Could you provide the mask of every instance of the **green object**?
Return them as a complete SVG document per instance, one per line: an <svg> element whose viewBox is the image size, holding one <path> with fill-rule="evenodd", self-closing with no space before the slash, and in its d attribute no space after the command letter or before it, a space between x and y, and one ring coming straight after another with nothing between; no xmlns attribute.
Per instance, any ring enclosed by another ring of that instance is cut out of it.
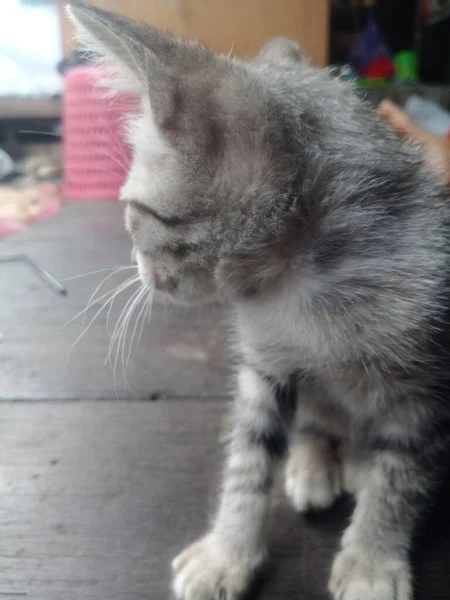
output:
<svg viewBox="0 0 450 600"><path fill-rule="evenodd" d="M394 58L396 79L400 81L416 81L418 78L418 68L417 53L413 50L408 50L406 51L401 51L395 54Z"/></svg>
<svg viewBox="0 0 450 600"><path fill-rule="evenodd" d="M360 78L359 80L358 78L358 83L361 87L368 88L378 88L382 87L386 85L386 80L384 79L378 79Z"/></svg>

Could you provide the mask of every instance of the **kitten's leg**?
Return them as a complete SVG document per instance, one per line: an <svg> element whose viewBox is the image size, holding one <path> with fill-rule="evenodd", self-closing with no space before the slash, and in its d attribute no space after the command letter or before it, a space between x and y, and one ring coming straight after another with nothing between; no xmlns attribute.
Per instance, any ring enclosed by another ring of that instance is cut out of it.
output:
<svg viewBox="0 0 450 600"><path fill-rule="evenodd" d="M299 432L290 448L289 458L286 465L285 474L285 491L294 508L301 513L313 509L321 510L329 508L342 493L342 481L341 466L336 452L326 434L320 435Z"/></svg>
<svg viewBox="0 0 450 600"><path fill-rule="evenodd" d="M335 409L323 403L324 392L300 388L296 424L291 434L289 454L285 470L285 491L293 506L297 511L302 512L312 509L325 509L331 506L342 493L342 478L341 465L336 447L337 441L341 442L346 433L342 415L336 414Z"/></svg>
<svg viewBox="0 0 450 600"><path fill-rule="evenodd" d="M408 553L416 520L423 506L431 486L430 465L426 468L420 461L420 454L423 449L418 447L415 454L405 447L401 451L387 448L379 451L372 456L370 468L365 477L359 478L362 486L357 493L357 503L352 521L343 537L341 550L334 562L329 588L336 600L411 600L412 596L411 576Z"/></svg>
<svg viewBox="0 0 450 600"><path fill-rule="evenodd" d="M189 547L176 558L173 564L175 575L174 589L177 597L184 600L234 600L244 591L257 567L263 562L266 552L266 533L270 491L272 486L274 466L283 455L287 444L285 427L281 416L274 386L250 368L244 366L239 373L234 423L218 513L211 531L204 537Z"/></svg>

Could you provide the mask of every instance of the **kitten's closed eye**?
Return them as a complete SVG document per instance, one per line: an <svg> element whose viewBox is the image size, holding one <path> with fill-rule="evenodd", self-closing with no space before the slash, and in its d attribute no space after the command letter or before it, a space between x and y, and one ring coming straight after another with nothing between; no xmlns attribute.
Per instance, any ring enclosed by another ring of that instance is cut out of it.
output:
<svg viewBox="0 0 450 600"><path fill-rule="evenodd" d="M189 243L181 241L177 242L175 241L170 244L166 245L161 248L162 251L173 256L173 257L181 259L186 257L186 256L194 254L199 251L200 246L196 243Z"/></svg>
<svg viewBox="0 0 450 600"><path fill-rule="evenodd" d="M128 201L128 205L134 209L138 212L143 215L149 216L155 219L166 226L170 227L174 227L185 223L185 219L179 217L173 216L163 216L147 205L137 201L133 200Z"/></svg>

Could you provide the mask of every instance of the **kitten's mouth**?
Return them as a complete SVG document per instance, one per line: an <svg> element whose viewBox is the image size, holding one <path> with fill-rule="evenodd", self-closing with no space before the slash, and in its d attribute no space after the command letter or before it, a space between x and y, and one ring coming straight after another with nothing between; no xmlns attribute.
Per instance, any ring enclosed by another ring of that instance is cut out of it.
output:
<svg viewBox="0 0 450 600"><path fill-rule="evenodd" d="M153 279L155 288L158 289L162 288L161 287L161 277L159 272L157 268L153 266L152 271Z"/></svg>

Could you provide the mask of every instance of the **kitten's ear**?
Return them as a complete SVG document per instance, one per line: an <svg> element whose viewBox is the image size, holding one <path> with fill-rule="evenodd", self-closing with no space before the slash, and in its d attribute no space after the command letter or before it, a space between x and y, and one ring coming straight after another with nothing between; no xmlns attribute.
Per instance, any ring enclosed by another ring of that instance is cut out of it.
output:
<svg viewBox="0 0 450 600"><path fill-rule="evenodd" d="M285 38L277 37L268 41L262 48L256 60L260 62L267 62L276 65L287 67L292 67L305 59L300 47L294 42Z"/></svg>
<svg viewBox="0 0 450 600"><path fill-rule="evenodd" d="M101 62L112 68L117 75L107 82L111 89L136 93L143 96L148 94L155 120L162 122L170 116L171 106L175 85L167 61L179 52L179 43L172 38L153 28L138 24L124 17L96 8L78 0L74 0L67 7L67 13L75 25L77 37L82 47L100 57Z"/></svg>

